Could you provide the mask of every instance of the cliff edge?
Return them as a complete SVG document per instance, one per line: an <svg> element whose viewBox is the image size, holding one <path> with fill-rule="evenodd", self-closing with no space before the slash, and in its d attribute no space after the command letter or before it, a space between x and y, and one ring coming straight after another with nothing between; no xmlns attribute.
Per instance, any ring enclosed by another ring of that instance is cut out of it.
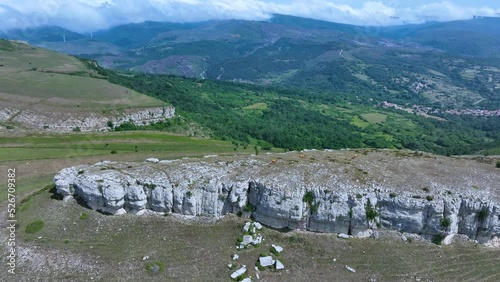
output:
<svg viewBox="0 0 500 282"><path fill-rule="evenodd" d="M500 170L490 163L468 159L441 157L418 152L379 150L347 150L343 151L313 151L245 157L206 157L202 159L193 159L160 161L154 158L142 163L103 162L92 165L85 165L63 169L54 178L57 192L67 199L79 197L92 209L112 214L134 213L139 214L148 211L163 213L176 213L192 216L198 215L220 217L226 214L243 212L251 213L255 220L274 228L302 229L317 232L343 233L356 236L369 236L375 229L384 228L420 235L428 239L449 241L458 234L485 244L500 246Z"/></svg>

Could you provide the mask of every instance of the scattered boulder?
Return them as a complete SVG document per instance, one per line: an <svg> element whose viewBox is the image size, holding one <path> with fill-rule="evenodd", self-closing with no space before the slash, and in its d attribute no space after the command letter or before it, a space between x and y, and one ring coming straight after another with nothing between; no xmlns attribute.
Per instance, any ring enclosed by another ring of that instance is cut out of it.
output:
<svg viewBox="0 0 500 282"><path fill-rule="evenodd" d="M240 248L242 244L243 246L244 247L252 243L253 241L253 237L250 235L244 235L243 238L243 240L240 245Z"/></svg>
<svg viewBox="0 0 500 282"><path fill-rule="evenodd" d="M240 257L239 256L238 254L234 254L232 258L232 260L236 260Z"/></svg>
<svg viewBox="0 0 500 282"><path fill-rule="evenodd" d="M356 273L356 270L355 269L351 267L346 265L345 268L349 271L353 273Z"/></svg>
<svg viewBox="0 0 500 282"><path fill-rule="evenodd" d="M251 282L252 281L251 278L248 277L244 279L240 282Z"/></svg>
<svg viewBox="0 0 500 282"><path fill-rule="evenodd" d="M455 234L451 234L447 236L443 239L442 244L443 245L450 245L452 243L455 236Z"/></svg>
<svg viewBox="0 0 500 282"><path fill-rule="evenodd" d="M254 245L258 245L262 243L263 239L262 235L258 234L260 235L257 235L255 239L253 239L252 244Z"/></svg>
<svg viewBox="0 0 500 282"><path fill-rule="evenodd" d="M345 239L349 239L353 237L350 235L348 235L344 233L339 233L338 236L338 238Z"/></svg>
<svg viewBox="0 0 500 282"><path fill-rule="evenodd" d="M146 159L146 162L154 163L158 163L161 161L159 159L155 158L150 158Z"/></svg>
<svg viewBox="0 0 500 282"><path fill-rule="evenodd" d="M281 253L283 250L284 249L280 246L272 244L272 248L277 252L275 253Z"/></svg>
<svg viewBox="0 0 500 282"><path fill-rule="evenodd" d="M242 231L245 232L249 232L250 227L251 223L252 222L246 222L244 226L243 227Z"/></svg>
<svg viewBox="0 0 500 282"><path fill-rule="evenodd" d="M255 221L254 226L257 230L261 230L263 226L262 225L261 223L257 222L256 223Z"/></svg>
<svg viewBox="0 0 500 282"><path fill-rule="evenodd" d="M235 279L240 276L247 272L246 266L244 266L232 273L230 277L233 279Z"/></svg>
<svg viewBox="0 0 500 282"><path fill-rule="evenodd" d="M278 260L276 260L275 263L275 268L278 270L284 269L284 265Z"/></svg>
<svg viewBox="0 0 500 282"><path fill-rule="evenodd" d="M260 257L259 260L260 265L264 267L272 266L275 262L272 258L272 256L266 256L264 257Z"/></svg>

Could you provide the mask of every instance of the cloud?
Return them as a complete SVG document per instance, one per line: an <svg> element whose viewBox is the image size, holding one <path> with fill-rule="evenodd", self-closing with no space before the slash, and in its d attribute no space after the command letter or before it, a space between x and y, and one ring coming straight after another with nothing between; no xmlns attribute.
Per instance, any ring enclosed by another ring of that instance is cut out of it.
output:
<svg viewBox="0 0 500 282"><path fill-rule="evenodd" d="M341 4L334 0L294 0L278 2L259 0L101 0L0 0L0 29L22 28L46 25L58 25L75 31L84 32L102 29L121 24L142 22L147 20L158 21L185 22L201 21L213 19L233 19L265 20L270 18L273 13L292 15L350 24L363 25L387 25L401 23L420 23L431 20L444 21L471 18L474 14L490 16L500 13L500 9L485 7L459 6L450 2L437 2L409 7L403 6L402 1L397 0L375 1L367 1L362 5L355 8L351 5ZM394 20L398 17L399 21Z"/></svg>

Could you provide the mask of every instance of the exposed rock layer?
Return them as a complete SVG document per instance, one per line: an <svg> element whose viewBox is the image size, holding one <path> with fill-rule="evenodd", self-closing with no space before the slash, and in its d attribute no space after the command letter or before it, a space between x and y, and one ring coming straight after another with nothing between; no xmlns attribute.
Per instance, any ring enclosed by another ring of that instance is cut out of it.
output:
<svg viewBox="0 0 500 282"><path fill-rule="evenodd" d="M206 158L202 161L184 160L137 163L116 163L106 162L63 169L54 179L57 191L67 199L76 196L80 197L93 209L113 214L132 213L141 213L147 210L164 213L172 212L192 216L201 215L218 217L242 211L252 211L255 220L275 228L305 229L317 232L331 232L365 236L375 229L383 227L403 232L420 234L428 239L455 234L461 234L483 243L499 245L500 231L500 206L496 198L499 192L500 174L488 165L470 161L438 157L396 157L389 151L373 152L361 157L354 151L338 152L311 152L299 155L295 153L245 158ZM443 175L443 166L455 168L457 174ZM465 179L478 183L482 187L471 187ZM390 180L390 173L399 174L399 178ZM413 167L413 171L401 172L406 166ZM462 183L460 187L454 178L462 178ZM415 181L415 175L421 175L421 179ZM389 158L390 162L384 161L383 156ZM372 165L358 168L367 163Z"/></svg>
<svg viewBox="0 0 500 282"><path fill-rule="evenodd" d="M110 130L108 122L112 122L114 126L118 126L126 122L130 122L139 125L145 125L171 118L175 115L175 107L151 107L149 108L132 108L121 111L112 111L106 114L102 113L62 112L45 112L34 109L24 109L20 110L12 108L8 108L0 109L0 121L4 122L9 121L16 122L26 127L33 129L39 129L52 132L69 132L77 128L83 131L101 131Z"/></svg>

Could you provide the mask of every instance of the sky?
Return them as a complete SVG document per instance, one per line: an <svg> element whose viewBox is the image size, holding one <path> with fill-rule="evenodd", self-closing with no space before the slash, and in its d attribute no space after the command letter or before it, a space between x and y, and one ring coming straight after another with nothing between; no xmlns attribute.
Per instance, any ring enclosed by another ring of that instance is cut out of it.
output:
<svg viewBox="0 0 500 282"><path fill-rule="evenodd" d="M494 0L455 0L451 1L421 0L384 0L376 1L354 0L204 0L0 0L0 30L48 25L57 25L78 32L87 32L99 30L126 23L136 23L146 21L191 22L215 19L231 19L264 20L268 19L274 14L283 14L357 25L390 25L406 23L422 23L428 21L447 21L465 19L471 19L473 15L492 16L500 16L500 1Z"/></svg>

